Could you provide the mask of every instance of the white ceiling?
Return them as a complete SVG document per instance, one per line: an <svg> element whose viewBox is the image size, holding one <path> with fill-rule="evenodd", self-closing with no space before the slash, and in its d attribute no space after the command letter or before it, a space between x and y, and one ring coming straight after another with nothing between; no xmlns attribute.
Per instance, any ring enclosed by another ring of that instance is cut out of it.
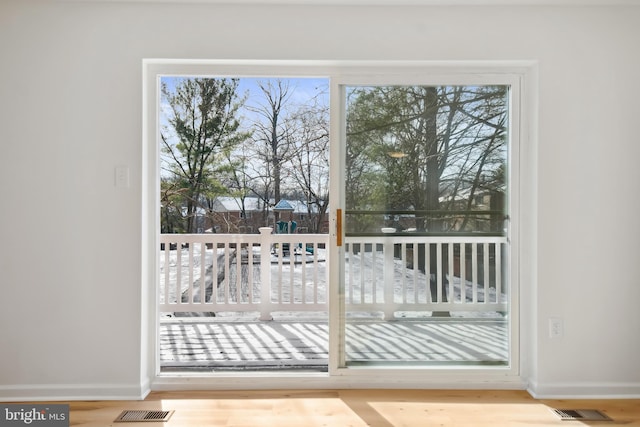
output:
<svg viewBox="0 0 640 427"><path fill-rule="evenodd" d="M615 6L640 6L640 0L56 0L62 2L97 2L166 3L182 4L193 3L226 4L275 5L325 5L366 6L498 6Z"/></svg>

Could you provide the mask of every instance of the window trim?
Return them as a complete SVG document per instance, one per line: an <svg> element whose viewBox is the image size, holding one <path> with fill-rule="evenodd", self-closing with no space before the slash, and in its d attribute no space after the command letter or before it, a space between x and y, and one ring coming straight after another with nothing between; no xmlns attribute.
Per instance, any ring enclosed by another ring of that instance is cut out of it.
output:
<svg viewBox="0 0 640 427"><path fill-rule="evenodd" d="M306 375L293 373L234 375L190 375L160 374L157 311L159 294L156 289L158 265L159 205L159 157L157 127L158 120L159 76L307 77L329 77L331 84L331 159L340 151L340 127L334 124L344 120L341 87L345 85L368 84L416 84L443 85L508 84L512 86L510 125L512 145L509 161L519 176L520 148L525 142L526 130L523 121L534 119L531 95L536 75L536 64L532 61L316 61L184 60L144 59L143 64L142 217L142 330L141 367L151 388L155 390L198 387L219 389L278 388L418 387L422 388L451 387L480 387L524 389L526 385L522 343L529 338L520 334L531 329L529 325L523 326L520 319L521 289L519 258L520 177L510 183L512 261L510 278L512 282L512 324L510 328L513 350L511 367L465 367L422 369L396 369L340 368L337 350L339 307L333 303L329 310L331 336L329 372ZM342 194L338 206L344 206L344 196L339 187L343 183L340 171L344 170L344 156L332 163L330 177L331 194ZM330 274L330 291L333 302L337 297L337 269L333 268ZM331 240L335 239L335 204L329 219ZM330 265L336 265L338 253L334 250L330 256Z"/></svg>

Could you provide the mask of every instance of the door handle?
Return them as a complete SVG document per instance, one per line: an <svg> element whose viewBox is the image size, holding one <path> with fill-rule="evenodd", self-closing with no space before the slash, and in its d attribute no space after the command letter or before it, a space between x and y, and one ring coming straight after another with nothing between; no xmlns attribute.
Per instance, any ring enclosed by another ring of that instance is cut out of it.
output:
<svg viewBox="0 0 640 427"><path fill-rule="evenodd" d="M341 247L343 243L342 240L343 240L342 225L342 209L337 209L336 212L336 243L338 247Z"/></svg>

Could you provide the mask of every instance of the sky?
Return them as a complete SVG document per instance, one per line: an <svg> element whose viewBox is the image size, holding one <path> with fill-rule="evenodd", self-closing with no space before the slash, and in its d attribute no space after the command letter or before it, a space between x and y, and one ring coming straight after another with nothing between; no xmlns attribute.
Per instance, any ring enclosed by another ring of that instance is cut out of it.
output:
<svg viewBox="0 0 640 427"><path fill-rule="evenodd" d="M328 106L329 104L329 78L282 78L279 80L286 80L290 89L290 95L287 103L294 111L298 106L311 103L314 97L318 97L318 101L323 103ZM264 86L271 79L274 85L278 78L269 77L259 78L253 78L243 77L239 79L238 90L239 97L244 97L246 94L246 101L239 111L238 118L243 117L249 119L254 118L256 113L251 111L248 107L258 107L265 104L264 94L259 86L261 82ZM160 125L163 127L167 125L171 111L165 100L160 98ZM161 82L167 85L168 89L172 92L180 80L189 77L179 76L165 76L161 78Z"/></svg>
<svg viewBox="0 0 640 427"><path fill-rule="evenodd" d="M292 90L291 101L292 105L298 105L306 103L319 93L322 93L321 100L329 105L329 78L276 78L272 77L256 78L243 77L239 78L238 93L241 95L247 94L247 104L252 105L262 101L264 97L258 83L266 83L271 79L274 83L278 80L287 81ZM160 79L169 89L173 90L178 82L185 77L165 76Z"/></svg>
<svg viewBox="0 0 640 427"><path fill-rule="evenodd" d="M280 80L285 80L289 82L289 87L293 89L291 100L293 104L302 104L307 102L319 92L325 93L322 98L328 105L329 99L329 79L307 78L287 78ZM249 97L248 102L252 103L258 101L262 98L261 90L258 86L259 83L264 83L270 80L276 81L278 79L268 78L240 78L239 89L240 93L249 92Z"/></svg>
<svg viewBox="0 0 640 427"><path fill-rule="evenodd" d="M260 89L259 84L265 85L271 80L275 86L277 80L287 81L290 92L287 104L292 110L296 110L300 105L312 103L314 98L328 106L329 102L329 78L288 78L266 77L259 78L251 77L240 77L238 87L239 98L246 96L246 101L240 108L237 116L241 121L241 128L245 127L242 122L246 118L247 127L257 119L255 111L251 111L250 107L258 107L265 105L264 92ZM160 124L161 128L167 127L169 118L171 114L171 110L167 102L160 97ZM190 77L186 76L162 76L160 81L167 86L168 90L173 91L180 80ZM212 76L212 78L224 78L224 76ZM170 133L164 135L170 137Z"/></svg>

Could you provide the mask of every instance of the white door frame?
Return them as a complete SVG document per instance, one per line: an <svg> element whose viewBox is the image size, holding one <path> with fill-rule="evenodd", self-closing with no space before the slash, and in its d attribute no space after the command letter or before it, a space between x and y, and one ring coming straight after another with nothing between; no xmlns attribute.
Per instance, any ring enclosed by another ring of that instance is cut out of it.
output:
<svg viewBox="0 0 640 427"><path fill-rule="evenodd" d="M520 146L528 141L525 122L534 120L532 92L535 82L535 62L497 62L365 61L321 61L161 60L149 59L143 61L143 134L142 159L143 192L142 215L142 330L141 357L142 370L152 390L196 389L339 388L453 388L491 388L526 389L526 371L523 367L521 330L530 331L529 321L522 329L520 314L520 289L521 283L519 258L520 248ZM336 250L336 209L344 207L343 181L344 159L341 131L344 118L342 110L341 84L419 84L440 85L507 84L512 87L510 109L510 198L511 230L510 315L511 367L396 369L341 368L339 351L341 336L339 321L340 311L339 281L341 272L339 268L330 268L330 347L329 372L309 374L288 373L268 374L264 373L195 375L160 374L158 349L158 270L160 221L159 216L159 151L158 120L159 78L164 75L263 77L329 77L331 81L331 119L330 178L331 208L330 223L331 245L329 266L340 266L340 250Z"/></svg>

